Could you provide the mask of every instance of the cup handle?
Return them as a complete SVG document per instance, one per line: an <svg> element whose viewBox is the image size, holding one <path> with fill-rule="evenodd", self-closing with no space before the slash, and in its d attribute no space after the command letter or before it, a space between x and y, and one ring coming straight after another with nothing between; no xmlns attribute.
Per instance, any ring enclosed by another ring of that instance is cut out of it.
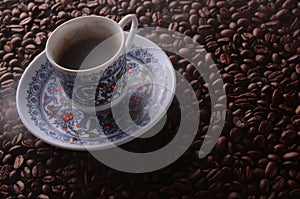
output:
<svg viewBox="0 0 300 199"><path fill-rule="evenodd" d="M125 42L125 49L126 51L129 50L132 42L136 33L138 25L138 21L136 16L133 14L128 14L119 21L119 24L123 29L128 22L129 21L131 21L131 27L129 33L129 34L126 41Z"/></svg>

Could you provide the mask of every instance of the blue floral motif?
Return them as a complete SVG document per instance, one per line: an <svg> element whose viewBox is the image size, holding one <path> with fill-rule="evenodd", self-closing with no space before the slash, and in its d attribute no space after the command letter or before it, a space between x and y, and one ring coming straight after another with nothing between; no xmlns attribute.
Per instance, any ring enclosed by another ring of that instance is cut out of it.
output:
<svg viewBox="0 0 300 199"><path fill-rule="evenodd" d="M120 130L118 126L115 122L113 118L113 116L111 112L107 113L109 114L99 114L97 115L99 122L99 123L102 127L103 131L105 135L109 135L113 134L118 131Z"/></svg>
<svg viewBox="0 0 300 199"><path fill-rule="evenodd" d="M140 63L145 64L154 63L158 63L158 60L155 58L154 58L152 54L149 54L147 49L141 48L135 48L135 47L134 43L132 46L133 50L132 50L129 52L128 52L127 56L135 59L139 61Z"/></svg>

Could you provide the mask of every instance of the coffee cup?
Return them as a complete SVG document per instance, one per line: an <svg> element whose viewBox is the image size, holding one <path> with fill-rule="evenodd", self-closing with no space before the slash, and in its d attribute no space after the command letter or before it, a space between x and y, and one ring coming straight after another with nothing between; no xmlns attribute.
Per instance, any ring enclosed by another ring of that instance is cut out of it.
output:
<svg viewBox="0 0 300 199"><path fill-rule="evenodd" d="M58 78L67 97L71 100L73 105L85 111L90 112L95 110L99 111L110 108L114 104L121 100L125 94L127 86L126 71L126 52L129 48L135 35L138 23L137 19L135 15L129 14L122 18L120 22L118 23L108 18L99 16L87 16L75 18L64 23L55 29L51 34L46 44L46 54L49 61L52 64L54 71ZM131 26L127 38L125 38L123 27L131 20Z"/></svg>

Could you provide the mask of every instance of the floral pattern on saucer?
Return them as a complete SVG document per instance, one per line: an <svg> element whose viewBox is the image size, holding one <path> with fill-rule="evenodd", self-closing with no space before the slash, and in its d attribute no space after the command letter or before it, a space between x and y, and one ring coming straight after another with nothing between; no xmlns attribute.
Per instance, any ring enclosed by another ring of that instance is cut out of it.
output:
<svg viewBox="0 0 300 199"><path fill-rule="evenodd" d="M35 75L29 85L27 92L27 102L28 112L37 127L47 135L57 140L71 144L90 145L98 145L120 141L136 133L137 129L129 127L126 129L126 133L121 130L116 123L110 110L104 112L100 112L95 115L91 115L80 110L73 108L71 103L64 92L61 84L54 72L53 68L48 60L38 68ZM130 94L129 105L129 109L133 120L137 125L146 126L150 124L152 120L157 118L161 113L150 110L154 103L160 103L161 106L165 106L170 103L165 101L168 96L166 89L160 89L151 83L164 84L168 83L168 74L155 57L155 51L141 48L136 48L135 45L126 57L127 61L126 75L130 82L128 90ZM156 92L160 94L159 98L156 96Z"/></svg>

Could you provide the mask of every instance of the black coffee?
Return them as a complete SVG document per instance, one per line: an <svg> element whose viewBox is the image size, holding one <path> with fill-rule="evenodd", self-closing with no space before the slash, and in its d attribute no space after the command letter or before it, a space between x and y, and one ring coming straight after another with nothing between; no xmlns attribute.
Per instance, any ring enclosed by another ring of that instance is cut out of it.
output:
<svg viewBox="0 0 300 199"><path fill-rule="evenodd" d="M82 63L90 52L98 45L102 42L103 42L104 39L100 38L88 38L75 42L63 50L63 51L57 63L65 68L76 70L80 68L82 64ZM87 68L95 67L93 66L84 66L85 70Z"/></svg>

